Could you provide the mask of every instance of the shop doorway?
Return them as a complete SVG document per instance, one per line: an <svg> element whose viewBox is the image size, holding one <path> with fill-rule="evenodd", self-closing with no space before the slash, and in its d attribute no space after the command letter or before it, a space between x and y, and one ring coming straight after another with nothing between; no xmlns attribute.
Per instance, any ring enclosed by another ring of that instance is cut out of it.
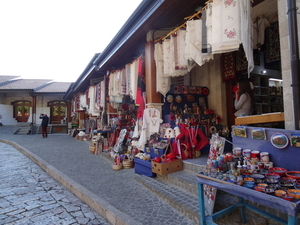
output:
<svg viewBox="0 0 300 225"><path fill-rule="evenodd" d="M66 113L67 103L63 101L57 100L49 102L48 103L48 107L50 107L50 123L53 124L61 124L61 121L65 119L66 117Z"/></svg>
<svg viewBox="0 0 300 225"><path fill-rule="evenodd" d="M19 100L11 103L13 106L13 116L17 121L18 122L28 122L28 119L30 115L30 107L32 107L32 102L30 101L23 100Z"/></svg>

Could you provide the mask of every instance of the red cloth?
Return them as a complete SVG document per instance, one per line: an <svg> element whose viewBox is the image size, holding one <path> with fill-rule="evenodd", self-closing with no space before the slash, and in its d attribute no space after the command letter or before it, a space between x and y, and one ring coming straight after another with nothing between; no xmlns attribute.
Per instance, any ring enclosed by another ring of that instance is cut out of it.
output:
<svg viewBox="0 0 300 225"><path fill-rule="evenodd" d="M146 90L144 81L145 71L144 58L142 57L141 56L138 60L138 84L136 96L136 100L135 102L138 107L137 116L138 119L142 117L143 117L143 115L145 107L145 102L143 94Z"/></svg>
<svg viewBox="0 0 300 225"><path fill-rule="evenodd" d="M193 158L192 152L192 148L194 145L195 151L201 151L208 143L209 145L209 141L200 128L199 127L196 132L196 129L197 128L189 128L186 124L182 124L181 126L180 124L180 130L181 134L179 134L176 138L180 140L180 144L183 144L187 146L187 151L188 149L189 154L187 158ZM184 154L182 151L182 147L181 149L182 159L184 159ZM176 146L176 148L178 152L178 148ZM192 132L194 132L193 135L192 137ZM190 129L190 134L189 132ZM172 147L174 146L173 144Z"/></svg>

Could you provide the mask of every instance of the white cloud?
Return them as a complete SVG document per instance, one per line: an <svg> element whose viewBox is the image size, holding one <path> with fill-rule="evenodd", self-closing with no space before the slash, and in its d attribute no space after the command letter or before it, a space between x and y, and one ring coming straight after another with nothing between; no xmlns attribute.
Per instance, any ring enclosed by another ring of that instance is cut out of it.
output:
<svg viewBox="0 0 300 225"><path fill-rule="evenodd" d="M109 43L140 3L143 0L132 0L128 1L120 0L13 0L0 0L0 75L19 75L25 78L42 78L53 79L57 81L75 81L85 68L94 55L104 50Z"/></svg>

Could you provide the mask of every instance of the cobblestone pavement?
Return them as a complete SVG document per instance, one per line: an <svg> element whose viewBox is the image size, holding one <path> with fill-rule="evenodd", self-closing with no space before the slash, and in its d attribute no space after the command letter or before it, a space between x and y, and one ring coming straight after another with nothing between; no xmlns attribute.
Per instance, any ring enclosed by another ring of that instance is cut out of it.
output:
<svg viewBox="0 0 300 225"><path fill-rule="evenodd" d="M24 225L39 224L43 225L72 224L85 224L89 225L96 224L106 225L110 224L98 214L80 200L50 176L37 165L11 145L0 142L0 224L15 225Z"/></svg>
<svg viewBox="0 0 300 225"><path fill-rule="evenodd" d="M21 225L42 224L40 225L75 224L156 225L196 225L192 221L180 214L157 196L135 181L135 176L142 176L134 173L133 169L123 169L119 171L112 170L112 164L101 156L91 154L88 150L89 143L76 140L64 134L50 134L48 138L43 138L39 135L12 135L18 127L12 126L0 126L0 224ZM242 223L237 212L220 219L217 223L221 225L238 225ZM264 218L259 221L250 219L248 225L264 225L268 224ZM177 196L179 202L183 197Z"/></svg>

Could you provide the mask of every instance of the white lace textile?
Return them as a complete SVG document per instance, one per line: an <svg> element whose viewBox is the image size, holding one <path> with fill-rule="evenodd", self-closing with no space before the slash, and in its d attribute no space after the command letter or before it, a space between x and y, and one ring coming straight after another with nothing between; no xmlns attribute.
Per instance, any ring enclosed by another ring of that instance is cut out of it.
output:
<svg viewBox="0 0 300 225"><path fill-rule="evenodd" d="M239 8L237 5L239 2L238 0L234 0L229 2L225 0L214 0L212 4L212 50L213 54L224 53L226 52L237 51L241 42L240 37L241 32Z"/></svg>
<svg viewBox="0 0 300 225"><path fill-rule="evenodd" d="M162 44L158 42L158 43L155 44L154 49L154 57L156 65L156 91L161 93L164 97L170 89L170 84L171 82L170 77L164 75L164 68L163 49L163 44Z"/></svg>

